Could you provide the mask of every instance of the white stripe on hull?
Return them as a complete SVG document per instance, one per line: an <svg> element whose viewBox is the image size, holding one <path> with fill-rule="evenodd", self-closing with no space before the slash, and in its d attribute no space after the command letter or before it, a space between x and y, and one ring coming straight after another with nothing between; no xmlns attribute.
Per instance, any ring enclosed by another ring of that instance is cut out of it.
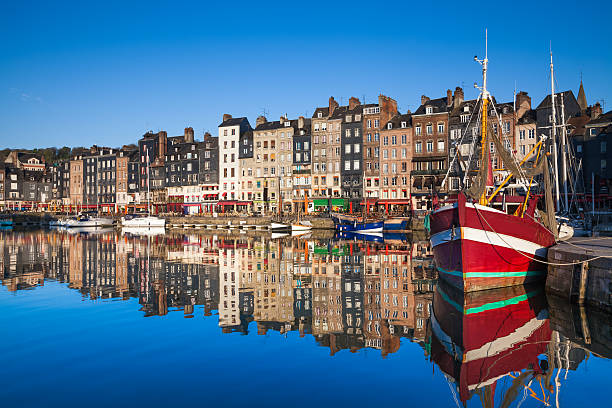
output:
<svg viewBox="0 0 612 408"><path fill-rule="evenodd" d="M456 227L435 234L430 237L430 241L433 247L449 242L460 239L488 244L501 247L513 249L533 255L545 257L547 253L547 248L531 241L505 234L498 233L470 227Z"/></svg>

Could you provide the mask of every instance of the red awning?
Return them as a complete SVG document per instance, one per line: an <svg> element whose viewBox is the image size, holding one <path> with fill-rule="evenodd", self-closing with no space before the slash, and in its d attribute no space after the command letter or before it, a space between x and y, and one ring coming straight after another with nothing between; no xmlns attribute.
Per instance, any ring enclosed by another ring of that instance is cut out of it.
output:
<svg viewBox="0 0 612 408"><path fill-rule="evenodd" d="M237 202L237 205L242 206L247 206L252 204L252 202L250 201L241 201Z"/></svg>
<svg viewBox="0 0 612 408"><path fill-rule="evenodd" d="M378 201L377 204L400 204L409 205L411 201L411 200L407 198L405 199L383 199Z"/></svg>
<svg viewBox="0 0 612 408"><path fill-rule="evenodd" d="M234 201L229 200L231 201L218 201L217 204L218 205L224 206L229 205L234 205L238 204L238 202L234 200Z"/></svg>

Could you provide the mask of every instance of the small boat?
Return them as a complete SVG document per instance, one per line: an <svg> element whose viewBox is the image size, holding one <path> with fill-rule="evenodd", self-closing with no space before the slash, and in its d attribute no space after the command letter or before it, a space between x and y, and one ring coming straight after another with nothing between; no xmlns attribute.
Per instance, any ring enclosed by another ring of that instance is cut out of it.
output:
<svg viewBox="0 0 612 408"><path fill-rule="evenodd" d="M85 228L102 227L106 227L113 226L114 220L110 218L107 218L82 214L75 218L70 220L66 221L65 226L69 228Z"/></svg>
<svg viewBox="0 0 612 408"><path fill-rule="evenodd" d="M270 225L270 229L272 232L291 231L291 225L273 222Z"/></svg>
<svg viewBox="0 0 612 408"><path fill-rule="evenodd" d="M13 220L10 218L0 218L0 227L8 227L13 226Z"/></svg>
<svg viewBox="0 0 612 408"><path fill-rule="evenodd" d="M381 243L385 241L384 236L382 232L376 233L363 234L358 232L338 232L335 238L346 240L354 241L375 242Z"/></svg>
<svg viewBox="0 0 612 408"><path fill-rule="evenodd" d="M122 227L141 228L165 228L166 219L150 215L140 217L136 216L128 216L122 217L121 221Z"/></svg>
<svg viewBox="0 0 612 408"><path fill-rule="evenodd" d="M410 225L411 217L392 217L384 221L384 227L383 227L385 231L406 231L410 230Z"/></svg>
<svg viewBox="0 0 612 408"><path fill-rule="evenodd" d="M307 232L311 230L312 228L312 223L309 221L299 221L291 224L291 228L292 232Z"/></svg>
<svg viewBox="0 0 612 408"><path fill-rule="evenodd" d="M349 216L341 214L335 214L331 216L334 222L336 230L342 232L357 232L363 234L382 233L383 231L384 221L380 219L371 219L353 216Z"/></svg>

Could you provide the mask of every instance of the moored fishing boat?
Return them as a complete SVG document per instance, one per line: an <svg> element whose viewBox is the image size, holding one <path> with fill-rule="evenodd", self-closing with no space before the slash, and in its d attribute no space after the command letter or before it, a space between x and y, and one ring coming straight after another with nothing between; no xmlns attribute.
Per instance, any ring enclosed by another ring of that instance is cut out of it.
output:
<svg viewBox="0 0 612 408"><path fill-rule="evenodd" d="M494 100L487 90L487 73L488 59L486 55L482 61L483 83L479 99L480 116L480 158L477 171L472 178L469 188L465 184L455 203L435 210L429 216L430 238L437 267L441 278L457 288L467 292L527 283L545 278L547 248L555 244L557 236L554 206L551 193L548 162L544 142L547 138L542 138L519 163L509 150L507 142L500 134L502 127L495 108ZM496 152L508 173L505 179L496 187L493 181L491 157L492 150ZM512 178L520 180L526 191L524 195L513 194L508 183ZM546 211L537 208L540 196L533 194L536 186L544 187ZM493 203L497 195L504 195L501 209L493 208ZM519 202L518 207L511 209L507 202ZM487 119L491 116L495 117L495 126ZM466 176L472 163L467 163ZM458 152L453 160L460 157ZM448 172L444 182L448 179Z"/></svg>

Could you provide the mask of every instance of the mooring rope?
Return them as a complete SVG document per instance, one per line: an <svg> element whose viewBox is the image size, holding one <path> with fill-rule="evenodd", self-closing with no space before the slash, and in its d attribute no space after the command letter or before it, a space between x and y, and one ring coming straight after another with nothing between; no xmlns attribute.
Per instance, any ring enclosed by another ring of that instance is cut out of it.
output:
<svg viewBox="0 0 612 408"><path fill-rule="evenodd" d="M498 237L510 248L521 255L531 260L542 263L547 265L556 266L568 266L581 264L593 261L594 260L602 258L612 259L612 255L599 255L594 257L579 261L562 263L558 262L552 262L545 260L538 259L524 253L517 249L505 240L501 234L496 231L481 213L477 206L475 204L474 207L478 214Z"/></svg>

